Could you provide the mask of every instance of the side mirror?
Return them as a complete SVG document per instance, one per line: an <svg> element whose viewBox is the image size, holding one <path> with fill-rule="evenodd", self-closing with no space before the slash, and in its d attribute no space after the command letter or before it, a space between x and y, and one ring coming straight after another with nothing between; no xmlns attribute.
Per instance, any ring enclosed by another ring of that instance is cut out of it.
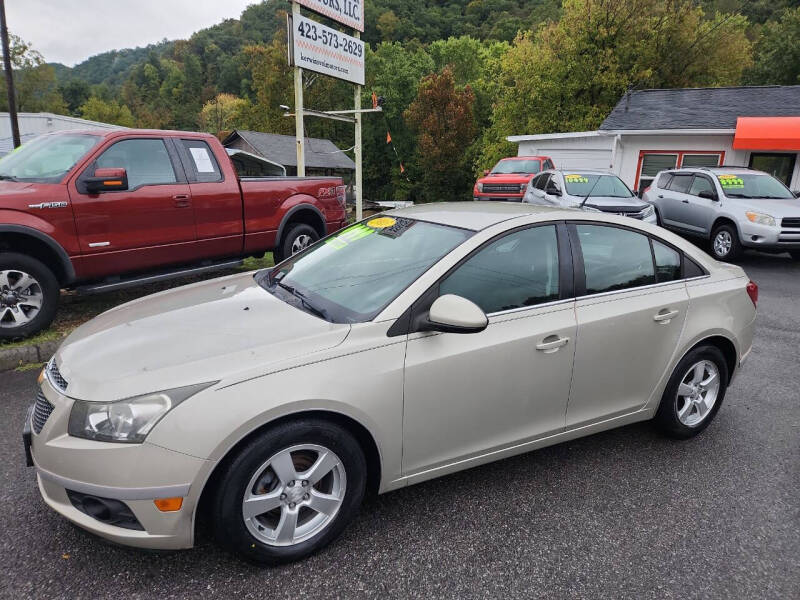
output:
<svg viewBox="0 0 800 600"><path fill-rule="evenodd" d="M548 185L546 189L546 193L551 195L558 196L562 196L562 192L556 187L554 186Z"/></svg>
<svg viewBox="0 0 800 600"><path fill-rule="evenodd" d="M126 170L123 168L96 168L94 176L85 178L86 189L90 193L96 193L108 191L123 191L128 189L128 182Z"/></svg>
<svg viewBox="0 0 800 600"><path fill-rule="evenodd" d="M428 329L431 330L452 333L477 333L485 330L488 325L488 319L484 312L475 304L468 299L455 295L449 294L437 298L431 306L428 317Z"/></svg>
<svg viewBox="0 0 800 600"><path fill-rule="evenodd" d="M698 197L699 197L715 201L718 199L717 194L712 191L707 190L703 190L698 193Z"/></svg>
<svg viewBox="0 0 800 600"><path fill-rule="evenodd" d="M490 174L490 170L486 169L483 172L484 176L488 176Z"/></svg>

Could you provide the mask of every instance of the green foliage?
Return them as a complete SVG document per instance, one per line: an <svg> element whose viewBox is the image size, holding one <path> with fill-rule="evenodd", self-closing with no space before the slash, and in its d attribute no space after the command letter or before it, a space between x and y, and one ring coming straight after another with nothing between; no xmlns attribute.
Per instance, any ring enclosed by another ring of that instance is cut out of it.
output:
<svg viewBox="0 0 800 600"><path fill-rule="evenodd" d="M41 54L32 48L30 44L13 34L9 36L11 62L14 70L14 81L16 88L16 100L18 112L42 112L65 113L66 109L63 99L57 88L55 69L50 65L46 64ZM0 110L8 111L8 97L4 94L0 94ZM0 72L0 85L5 89L5 74Z"/></svg>
<svg viewBox="0 0 800 600"><path fill-rule="evenodd" d="M747 74L745 79L749 84L758 85L766 84L795 85L800 85L800 8L784 10L778 22L768 22L761 29L755 48L755 63L753 67Z"/></svg>
<svg viewBox="0 0 800 600"><path fill-rule="evenodd" d="M136 123L133 115L128 107L124 105L120 105L116 100L107 101L92 95L79 109L80 115L82 118L94 121L114 124L129 127L134 127Z"/></svg>

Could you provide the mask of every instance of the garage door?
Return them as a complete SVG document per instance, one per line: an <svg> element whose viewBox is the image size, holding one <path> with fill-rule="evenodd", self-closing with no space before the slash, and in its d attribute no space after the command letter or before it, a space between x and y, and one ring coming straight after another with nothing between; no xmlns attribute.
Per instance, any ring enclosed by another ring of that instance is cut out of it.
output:
<svg viewBox="0 0 800 600"><path fill-rule="evenodd" d="M610 168L612 157L611 149L593 149L569 150L549 149L542 152L552 158L557 169L569 170L570 169L599 169L606 170Z"/></svg>

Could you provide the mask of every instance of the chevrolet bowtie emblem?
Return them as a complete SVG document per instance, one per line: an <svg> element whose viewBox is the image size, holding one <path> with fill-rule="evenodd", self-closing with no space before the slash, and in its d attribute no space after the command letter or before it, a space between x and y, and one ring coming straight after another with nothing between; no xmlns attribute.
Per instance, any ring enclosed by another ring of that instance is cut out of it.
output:
<svg viewBox="0 0 800 600"><path fill-rule="evenodd" d="M43 202L39 204L32 204L28 205L29 208L34 209L62 208L68 207L68 202Z"/></svg>

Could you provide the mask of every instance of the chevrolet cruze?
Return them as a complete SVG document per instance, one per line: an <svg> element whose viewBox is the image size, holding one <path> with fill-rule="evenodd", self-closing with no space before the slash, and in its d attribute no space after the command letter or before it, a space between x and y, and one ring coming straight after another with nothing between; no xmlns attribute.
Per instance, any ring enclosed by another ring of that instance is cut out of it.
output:
<svg viewBox="0 0 800 600"><path fill-rule="evenodd" d="M518 204L469 202L425 205L384 213L340 231L271 269L198 283L131 302L103 314L72 332L43 371L23 436L44 502L77 525L112 541L145 548L175 549L193 546L198 515L205 515L220 544L252 562L275 563L299 559L333 541L354 517L366 492L382 493L509 456L650 418L671 437L688 438L704 431L719 410L729 384L751 350L758 289L738 266L719 263L682 239L656 226L620 216Z"/></svg>

